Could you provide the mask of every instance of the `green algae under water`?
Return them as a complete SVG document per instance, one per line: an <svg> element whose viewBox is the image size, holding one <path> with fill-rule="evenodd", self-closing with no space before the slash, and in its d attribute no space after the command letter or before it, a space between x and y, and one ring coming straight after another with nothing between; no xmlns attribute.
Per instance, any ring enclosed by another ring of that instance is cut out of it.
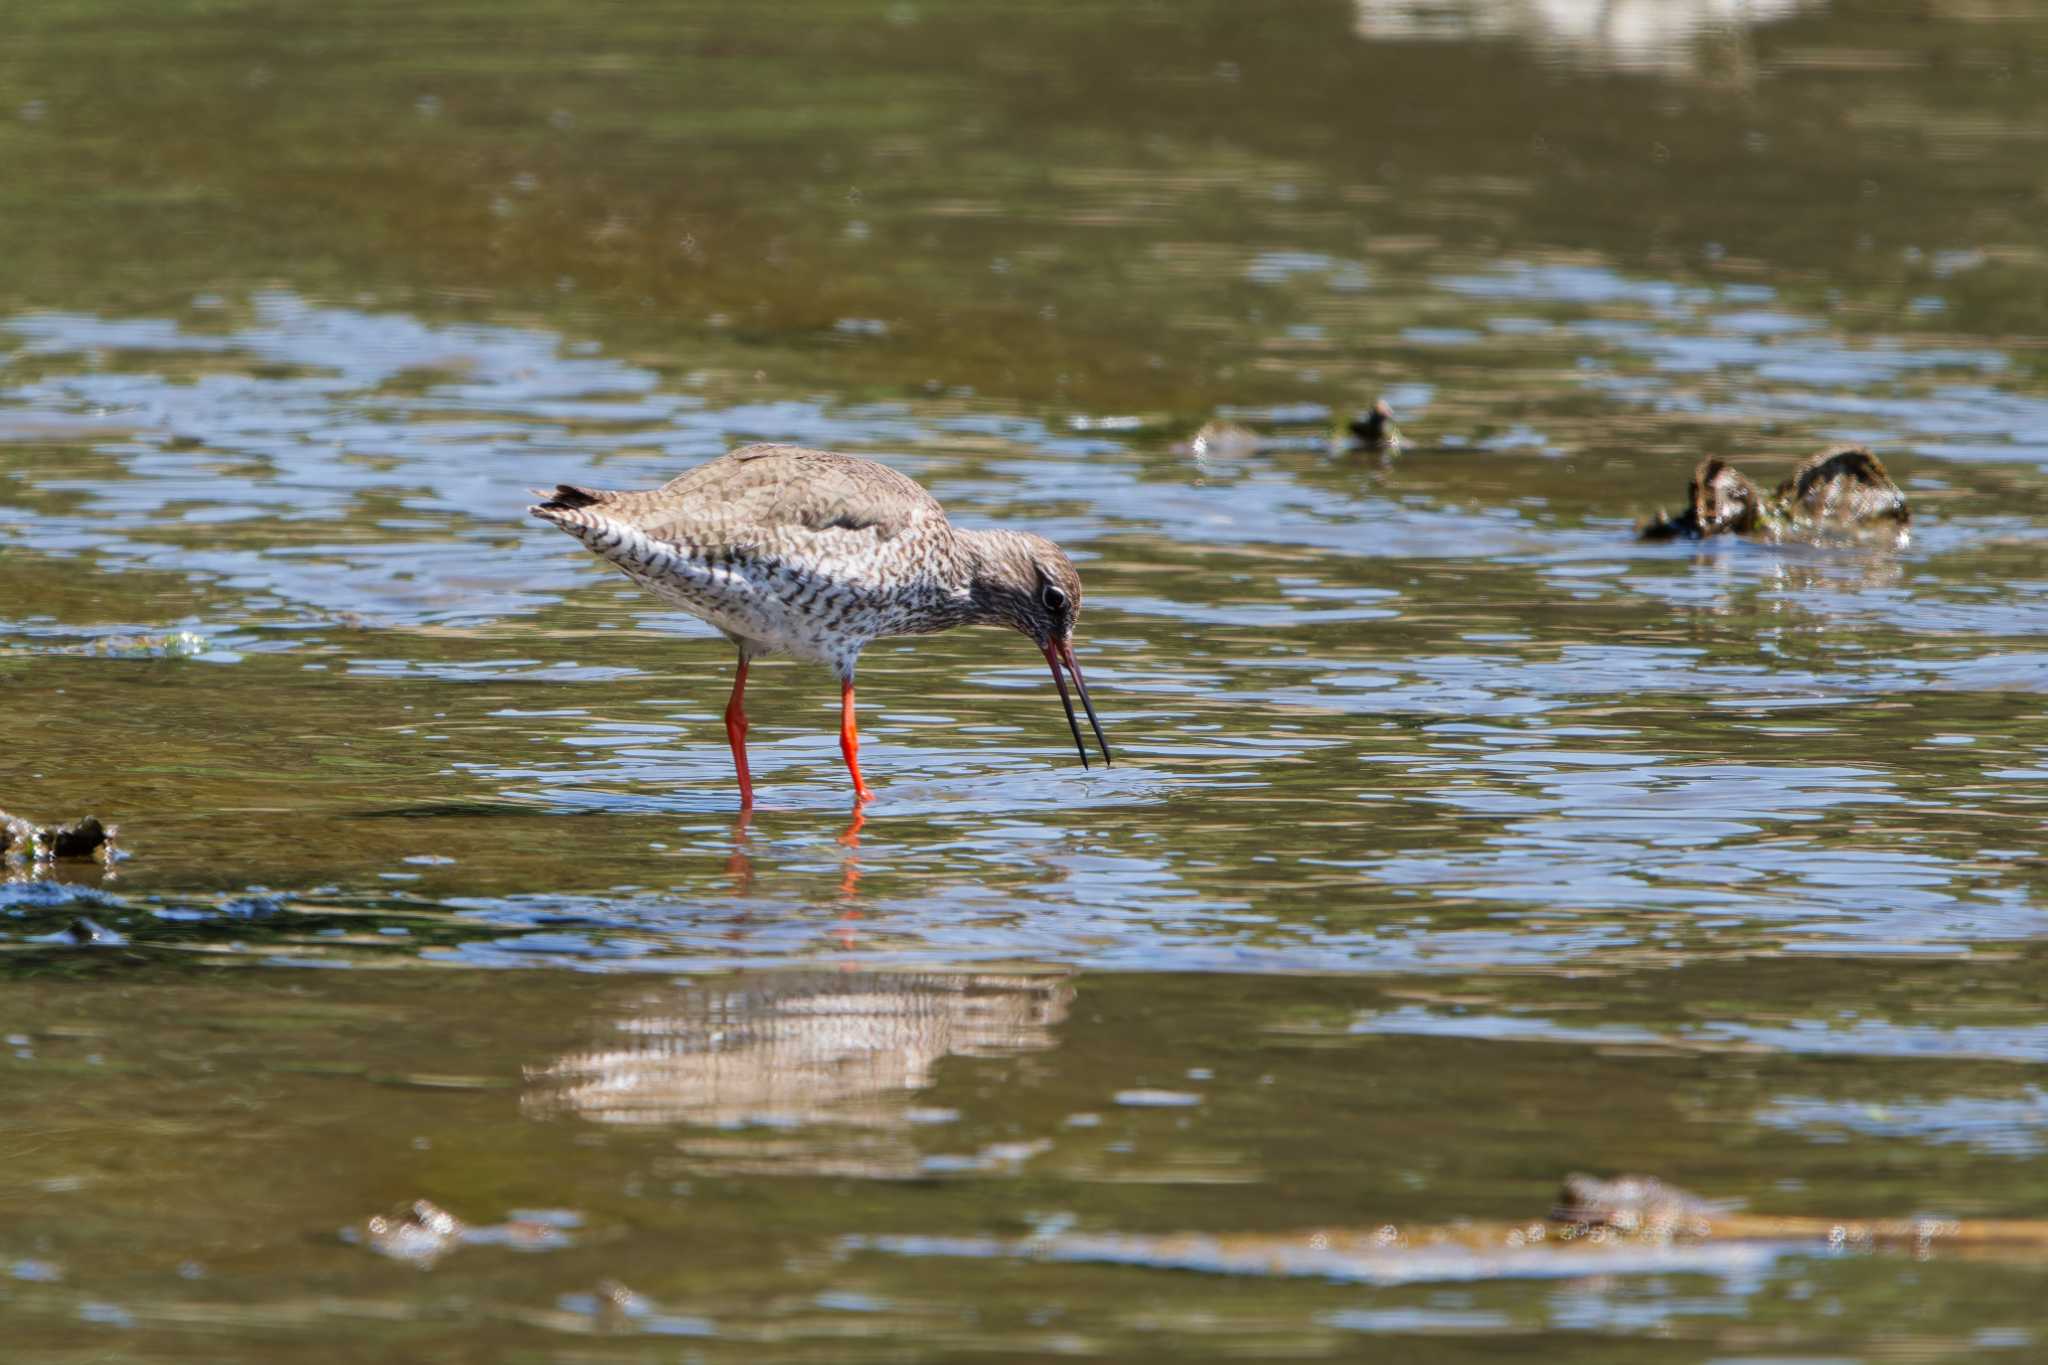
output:
<svg viewBox="0 0 2048 1365"><path fill-rule="evenodd" d="M1539 1217L1567 1170L1645 1171L1767 1214L2048 1216L2042 780L2048 779L2048 383L2042 375L2043 21L1902 4L1755 5L1750 28L1677 3L1591 33L1544 5L372 5L83 3L27 12L0 53L0 589L1 807L43 821L93 812L121 826L122 861L9 870L0 886L0 1310L12 1359L848 1360L1036 1354L1610 1360L2023 1358L2040 1348L2036 1271L1879 1255L1794 1255L1706 1272L1367 1285L875 1249L1008 1246L1037 1232L1220 1234ZM851 838L829 677L770 663L749 688L761 812L738 823L721 722L730 652L523 516L529 484L645 484L751 438L871 453L924 480L965 523L1031 526L1074 552L1088 585L1081 651L1119 763L1082 773L1035 653L993 632L878 644L862 663L864 766L881 797ZM1869 444L1914 504L1905 551L1637 543L1631 529L1716 454L1762 480L1834 442ZM1208 418L1325 429L1383 394L1417 448L1390 462L1287 449L1197 465L1180 444ZM550 1231L459 1247L427 1268L375 1254L364 1220L424 1197L472 1223ZM60 932L83 915L125 942L75 947Z"/></svg>

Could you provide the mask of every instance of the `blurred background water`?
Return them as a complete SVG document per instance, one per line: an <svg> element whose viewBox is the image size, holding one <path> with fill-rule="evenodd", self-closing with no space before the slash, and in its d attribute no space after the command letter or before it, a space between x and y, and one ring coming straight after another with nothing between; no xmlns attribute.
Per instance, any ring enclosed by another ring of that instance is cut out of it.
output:
<svg viewBox="0 0 2048 1365"><path fill-rule="evenodd" d="M2048 1216L2042 779L2048 778L2048 388L2044 344L2048 14L1964 0L1384 0L1224 3L358 4L82 0L12 15L0 93L0 689L11 722L0 807L45 820L93 811L122 826L114 867L12 868L0 888L0 1313L17 1359L933 1359L965 1354L1643 1360L2026 1358L2040 1350L2035 1270L1835 1253L1594 1277L1361 1285L958 1256L1038 1230L1225 1233L1540 1216L1567 1170L1645 1170L1762 1213ZM755 438L868 453L923 480L965 524L1032 526L1074 552L1089 587L1081 651L1120 762L1079 772L1036 655L992 634L881 643L863 659L870 818L851 835L824 674L770 664L749 691L763 810L739 822L721 721L730 650L522 515L533 483L646 484ZM1767 483L1833 441L1871 444L1914 502L1907 550L1636 544L1631 530L1715 454ZM1210 416L1316 436L1384 394L1416 448L1392 461L1299 447L1196 463L1184 442ZM343 1230L419 1197L482 1227L547 1228L408 1263ZM122 941L79 948L62 931L83 915Z"/></svg>

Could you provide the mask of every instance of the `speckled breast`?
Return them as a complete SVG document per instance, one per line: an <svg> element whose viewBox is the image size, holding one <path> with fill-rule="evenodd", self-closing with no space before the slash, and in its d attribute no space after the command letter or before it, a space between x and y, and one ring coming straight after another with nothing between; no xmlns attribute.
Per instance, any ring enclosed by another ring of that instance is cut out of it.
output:
<svg viewBox="0 0 2048 1365"><path fill-rule="evenodd" d="M828 530L808 532L804 547L774 545L698 558L661 542L647 542L634 553L607 557L629 577L664 600L705 620L729 637L760 649L847 668L867 642L884 636L934 631L957 621L965 607L965 593L949 585L942 571L947 559L929 534L882 540L868 532Z"/></svg>

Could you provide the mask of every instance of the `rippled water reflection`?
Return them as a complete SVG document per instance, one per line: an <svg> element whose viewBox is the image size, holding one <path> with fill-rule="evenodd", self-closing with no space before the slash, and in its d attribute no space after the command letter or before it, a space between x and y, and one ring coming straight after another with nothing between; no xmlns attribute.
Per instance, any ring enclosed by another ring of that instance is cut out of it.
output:
<svg viewBox="0 0 2048 1365"><path fill-rule="evenodd" d="M0 142L25 168L0 295L0 681L15 725L0 807L45 820L94 811L123 827L112 864L5 865L0 1315L41 1359L98 1348L213 1359L465 1349L491 1359L679 1336L772 1359L996 1353L1309 1355L1425 1335L1430 1358L1696 1359L1762 1348L1863 1359L1909 1335L1933 1359L2032 1349L2031 1271L1867 1256L1730 1253L1555 1283L1419 1265L1333 1284L1145 1254L1031 1255L1131 1237L1540 1218L1564 1172L1644 1170L1763 1212L2032 1217L2042 1142L2040 970L2047 416L2032 315L2041 263L2009 200L2038 181L2029 17L1904 20L1881 7L1333 3L1253 24L1237 9L860 8L778 26L738 7L592 20L533 2L516 39L430 6L371 36L306 11L268 37L178 14L118 19L222 103L94 75L112 13L34 31L40 61ZM761 812L738 817L721 722L730 651L522 515L536 483L646 484L752 438L866 452L924 480L963 523L1031 525L1072 550L1089 585L1081 647L1119 762L1080 772L1035 655L995 633L881 643L862 662L868 817L848 812L829 678L771 663L749 688ZM1914 503L1906 550L1637 543L1632 529L1716 454L1767 484L1833 441L1871 444ZM425 1197L471 1226L420 1267L372 1255L365 1219ZM1384 394L1414 447L1397 458L1331 452L1329 431ZM1276 436L1268 449L1197 460L1187 437L1219 415ZM79 177L88 153L133 163L121 191Z"/></svg>

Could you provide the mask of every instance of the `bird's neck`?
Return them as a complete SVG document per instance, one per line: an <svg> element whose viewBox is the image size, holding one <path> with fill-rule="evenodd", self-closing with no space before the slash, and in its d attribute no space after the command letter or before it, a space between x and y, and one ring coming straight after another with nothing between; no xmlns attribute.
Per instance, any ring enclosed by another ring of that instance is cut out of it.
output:
<svg viewBox="0 0 2048 1365"><path fill-rule="evenodd" d="M955 530L954 537L958 584L965 600L963 623L982 624L1011 624L1010 613L1002 608L1009 595L1000 589L1015 577L1018 563L1029 564L1031 552L1026 536L1006 530Z"/></svg>

